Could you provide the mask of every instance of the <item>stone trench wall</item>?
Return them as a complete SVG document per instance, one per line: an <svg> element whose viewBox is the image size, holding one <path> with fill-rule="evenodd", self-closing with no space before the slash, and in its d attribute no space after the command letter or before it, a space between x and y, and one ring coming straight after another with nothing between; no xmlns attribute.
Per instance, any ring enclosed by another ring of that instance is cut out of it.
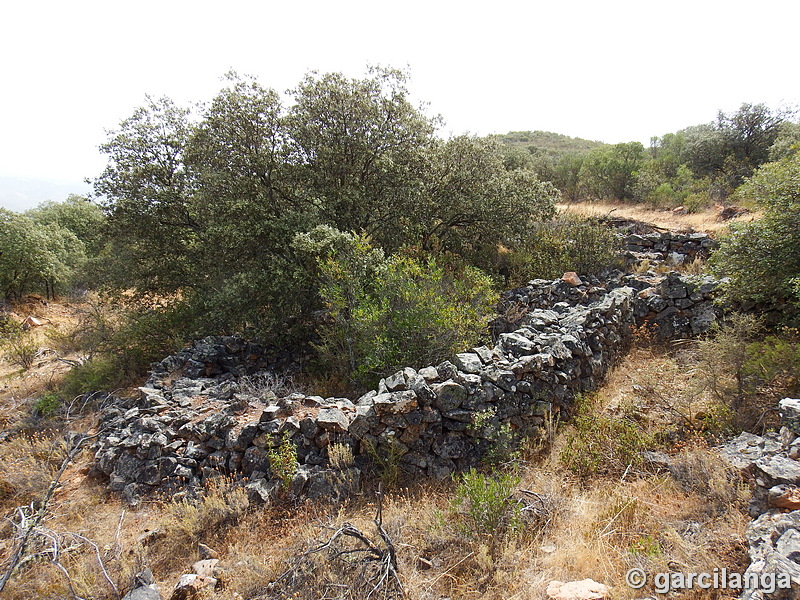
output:
<svg viewBox="0 0 800 600"><path fill-rule="evenodd" d="M680 264L691 261L698 257L704 260L708 258L711 252L717 247L718 243L705 233L680 233L667 231L644 234L630 234L621 236L623 248L626 253L625 257L630 262L638 262L646 259L655 264L666 261L676 264Z"/></svg>
<svg viewBox="0 0 800 600"><path fill-rule="evenodd" d="M672 277L658 283L619 277L614 282L534 281L527 286L505 293L500 304L504 314L494 322L495 345L457 354L452 360L417 370L408 367L381 381L377 389L356 400L292 394L279 398L259 384L257 375L264 362L260 347L233 337L209 337L158 363L138 399L115 403L105 413L102 436L96 447L96 467L110 478L110 486L132 504L154 492L184 493L223 473L244 480L252 500L268 501L281 485L270 469L269 453L287 436L296 448L299 467L290 486L293 497L336 497L357 487L371 458L396 461L405 472L440 479L477 464L502 429L523 437L542 433L546 420L568 410L576 394L595 389L629 342L632 325L652 317L673 332L675 318L698 326L691 306L704 305L711 291L701 292L702 283ZM355 461L332 468L328 451L333 444L351 449ZM665 314L655 297L667 303L693 298L693 304Z"/></svg>

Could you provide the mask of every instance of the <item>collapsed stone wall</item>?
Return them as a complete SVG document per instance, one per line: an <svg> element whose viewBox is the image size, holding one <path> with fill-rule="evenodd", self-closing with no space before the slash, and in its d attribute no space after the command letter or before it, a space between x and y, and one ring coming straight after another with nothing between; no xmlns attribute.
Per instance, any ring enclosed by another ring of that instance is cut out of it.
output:
<svg viewBox="0 0 800 600"><path fill-rule="evenodd" d="M535 435L544 425L546 417L567 408L577 393L595 389L614 360L622 353L631 331L633 290L623 286L600 295L588 304L563 305L528 312L513 331L500 333L494 347L474 348L436 366L401 371L381 381L378 388L356 400L292 394L280 399L268 391L254 391L245 374L254 370L261 361L254 347L234 337L206 338L156 365L138 400L108 410L103 425L107 433L97 445L96 467L110 477L110 487L133 503L156 489L176 491L194 487L221 473L247 478L251 494L266 500L279 485L270 470L269 453L287 435L296 447L300 467L291 486L295 496L329 496L335 480L358 481L362 475L358 467L371 455L396 457L404 471L439 478L476 464L502 426L521 436ZM330 472L328 450L333 442L349 447L357 460L346 475Z"/></svg>
<svg viewBox="0 0 800 600"><path fill-rule="evenodd" d="M698 257L705 260L718 245L716 241L705 233L681 233L669 231L640 234L630 234L621 236L625 257L630 262L638 262L646 260L656 264L661 262L668 261L676 265L691 261Z"/></svg>
<svg viewBox="0 0 800 600"><path fill-rule="evenodd" d="M796 598L800 580L800 565L796 559L800 554L800 399L784 398L779 404L782 426L778 433L768 433L762 436L744 432L721 447L722 456L751 482L754 492L749 505L749 512L753 519L745 533L751 561L744 575L755 575L755 581L767 581L766 577L790 576L792 588L769 591L757 587L743 591L740 597L743 600Z"/></svg>
<svg viewBox="0 0 800 600"><path fill-rule="evenodd" d="M281 485L270 469L270 452L287 437L296 448L299 465L290 489L294 497L334 497L358 486L367 463L376 456L395 461L405 472L439 479L477 464L502 430L520 437L542 433L546 420L568 411L576 394L596 389L615 360L625 351L633 325L653 316L664 328L677 333L676 319L685 319L691 331L701 320L692 318L693 305L705 306L712 287L675 275L658 282L619 276L611 281L566 279L549 282L540 280L504 294L500 304L505 313L494 322L495 344L465 351L438 365L404 369L382 380L377 388L358 399L326 398L296 393L278 397L266 386L258 385L258 372L265 360L260 347L234 337L209 337L156 364L139 397L106 410L103 435L97 445L95 465L110 478L110 487L133 503L157 490L178 493L197 488L207 480L224 473L243 480L254 500L268 500ZM331 466L331 445L350 450L353 462ZM670 306L687 298L693 302L674 311L656 313L656 297Z"/></svg>
<svg viewBox="0 0 800 600"><path fill-rule="evenodd" d="M571 283L564 279L550 280L533 280L525 286L503 292L498 307L499 316L490 324L494 335L516 329L531 310L551 308L555 310L562 310L581 304L590 304L599 300L612 288L627 287L634 289L633 308L636 327L646 326L651 328L664 338L696 336L705 333L721 315L721 311L714 302L724 282L709 276L688 276L673 272L663 275L627 275L617 272L604 279L593 277L587 278L576 285L575 280Z"/></svg>

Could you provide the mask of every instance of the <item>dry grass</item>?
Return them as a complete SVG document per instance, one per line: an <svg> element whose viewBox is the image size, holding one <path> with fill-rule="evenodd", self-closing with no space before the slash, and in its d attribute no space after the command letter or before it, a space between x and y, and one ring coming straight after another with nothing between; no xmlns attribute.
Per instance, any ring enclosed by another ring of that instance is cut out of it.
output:
<svg viewBox="0 0 800 600"><path fill-rule="evenodd" d="M677 214L669 210L654 209L646 206L629 204L598 201L577 203L559 204L558 208L564 211L586 216L602 216L612 214L616 217L620 217L649 223L658 227L673 230L691 230L713 233L723 231L730 223L745 222L757 219L762 215L758 211L749 213L730 220L724 221L719 218L720 211L714 207L700 212L684 214Z"/></svg>

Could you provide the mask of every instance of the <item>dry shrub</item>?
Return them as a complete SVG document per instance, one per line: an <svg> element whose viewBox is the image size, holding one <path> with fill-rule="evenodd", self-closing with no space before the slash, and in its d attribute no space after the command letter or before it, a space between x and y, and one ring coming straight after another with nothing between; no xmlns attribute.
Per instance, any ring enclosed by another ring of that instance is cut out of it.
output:
<svg viewBox="0 0 800 600"><path fill-rule="evenodd" d="M166 505L159 524L163 534L153 545L149 559L154 570L158 569L165 570L178 564L190 562L195 553L198 541L213 545L228 527L235 525L245 513L249 505L246 491L231 479L224 477L218 477L209 481L200 496L195 499L183 498Z"/></svg>
<svg viewBox="0 0 800 600"><path fill-rule="evenodd" d="M671 460L670 473L684 491L693 493L705 498L705 508L709 515L720 514L730 510L745 510L749 489L742 479L740 472L713 450L701 443L695 447L687 447Z"/></svg>
<svg viewBox="0 0 800 600"><path fill-rule="evenodd" d="M42 432L35 432L29 435L20 435L0 444L0 507L4 512L13 507L23 505L42 498L67 455L67 447L62 439Z"/></svg>
<svg viewBox="0 0 800 600"><path fill-rule="evenodd" d="M330 466L335 469L342 470L349 468L355 464L355 460L352 448L347 444L339 442L336 442L329 445L327 449Z"/></svg>

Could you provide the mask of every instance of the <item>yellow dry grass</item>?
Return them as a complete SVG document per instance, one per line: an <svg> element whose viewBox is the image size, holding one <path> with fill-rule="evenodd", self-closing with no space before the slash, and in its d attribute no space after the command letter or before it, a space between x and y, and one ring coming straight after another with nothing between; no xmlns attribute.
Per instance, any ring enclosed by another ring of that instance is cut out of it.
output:
<svg viewBox="0 0 800 600"><path fill-rule="evenodd" d="M594 201L590 202L568 203L558 204L558 209L580 215L595 217L609 215L616 217L631 219L651 224L661 228L675 230L692 230L711 233L723 232L731 223L740 222L747 222L757 219L762 215L759 211L752 212L730 220L721 220L719 216L720 210L716 208L711 208L695 213L677 214L668 209L655 209L647 206L605 201Z"/></svg>

